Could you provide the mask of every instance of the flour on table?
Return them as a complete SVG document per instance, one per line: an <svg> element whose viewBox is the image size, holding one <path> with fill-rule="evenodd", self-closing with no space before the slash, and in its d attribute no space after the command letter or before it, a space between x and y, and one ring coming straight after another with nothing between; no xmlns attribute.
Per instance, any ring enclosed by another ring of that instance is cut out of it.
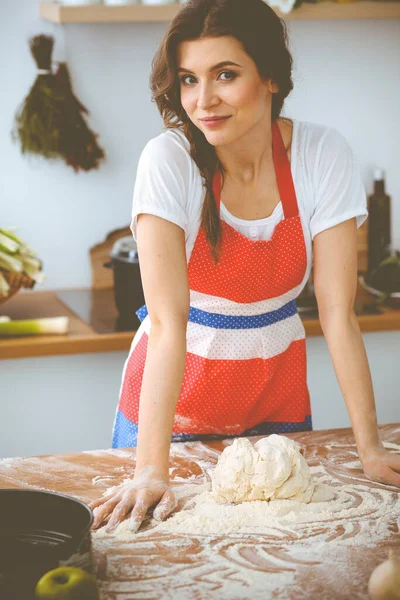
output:
<svg viewBox="0 0 400 600"><path fill-rule="evenodd" d="M270 500L252 500L239 503L221 503L217 493L211 488L215 470L207 454L214 454L219 459L232 445L228 445L222 454L204 446L203 459L197 459L203 471L198 477L191 476L186 483L181 483L181 478L170 482L179 507L167 520L161 523L149 516L138 533L134 534L129 530L129 518L122 522L112 534L106 534L104 527L93 533L97 541L116 538L123 540L133 540L153 534L179 534L199 536L220 535L267 535L277 539L308 539L321 542L337 540L349 546L362 540L363 544L372 546L392 533L386 516L400 513L400 495L396 487L389 491L385 486L364 482L351 483L351 470L362 465L350 459L341 464L341 470L346 467L345 482L333 472L327 463L328 468L322 464L309 467L309 474L315 488L309 502L299 501L299 495L295 498L274 498ZM173 451L178 456L191 453L191 449L177 443ZM384 442L385 447L395 453L400 453L400 446L393 443Z"/></svg>
<svg viewBox="0 0 400 600"><path fill-rule="evenodd" d="M273 434L258 441L253 445L247 438L238 438L222 452L214 469L208 471L211 482L206 481L195 486L195 492L190 484L175 486L174 491L177 501L182 500L191 488L194 507L190 510L181 510L166 522L159 524L157 529L184 532L191 528L191 532L217 533L240 532L250 524L251 531L258 530L259 524L263 527L279 526L278 519L287 515L303 514L301 505L312 501L316 504L332 500L336 493L326 485L316 487L310 468L300 452L300 445L286 437ZM115 533L119 537L129 535L129 520L119 525ZM191 505L187 502L185 508Z"/></svg>
<svg viewBox="0 0 400 600"><path fill-rule="evenodd" d="M129 520L124 520L112 534L105 534L105 527L93 533L94 559L99 564L107 563L107 573L111 580L100 580L101 598L107 600L121 592L129 598L179 600L236 600L250 597L255 600L270 598L278 600L308 600L312 597L324 600L364 600L367 596L366 581L374 566L373 554L376 548L390 540L394 543L400 533L400 494L398 488L368 481L362 472L361 464L355 461L354 444L343 444L343 450L334 448L336 441L324 441L323 445L311 445L307 453L307 459L315 486L314 493L309 503L291 499L277 499L218 504L213 497L211 475L221 452L212 446L200 443L172 444L171 459L176 469L184 460L197 468L187 468L185 482L180 478L171 477L171 485L179 504L174 514L162 524L149 516L136 535L129 530ZM311 573L310 589L303 588L301 583L304 570ZM393 454L400 454L400 445L384 441L384 446ZM126 555L133 550L134 554L131 571L126 564ZM322 594L318 582L323 582L327 595Z"/></svg>
<svg viewBox="0 0 400 600"><path fill-rule="evenodd" d="M294 441L284 436L273 434L259 440L253 445L248 438L236 438L232 444L224 449L211 476L215 502L221 503L238 503L259 500L284 499L292 499L307 503L311 500L315 487L309 466L300 452L300 446Z"/></svg>

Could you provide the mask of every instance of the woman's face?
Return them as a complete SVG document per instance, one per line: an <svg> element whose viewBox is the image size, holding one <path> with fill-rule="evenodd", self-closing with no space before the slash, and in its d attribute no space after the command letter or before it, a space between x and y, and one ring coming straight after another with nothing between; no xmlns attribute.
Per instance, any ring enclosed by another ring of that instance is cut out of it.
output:
<svg viewBox="0 0 400 600"><path fill-rule="evenodd" d="M270 118L272 93L277 91L276 86L269 81L263 81L252 58L245 52L241 44L236 38L228 36L213 38L206 38L181 42L178 48L178 76L180 80L181 104L193 124L201 130L210 144L217 146L231 144ZM228 118L207 125L203 119L215 116Z"/></svg>

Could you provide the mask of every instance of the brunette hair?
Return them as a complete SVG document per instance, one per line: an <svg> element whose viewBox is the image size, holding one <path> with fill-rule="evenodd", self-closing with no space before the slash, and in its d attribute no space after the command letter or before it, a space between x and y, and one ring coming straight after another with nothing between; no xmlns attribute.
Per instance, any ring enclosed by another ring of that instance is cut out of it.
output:
<svg viewBox="0 0 400 600"><path fill-rule="evenodd" d="M285 99L293 89L292 74L292 57L289 51L286 24L263 0L188 0L181 8L171 23L153 59L150 81L152 100L156 103L166 128L178 128L183 131L190 144L190 154L197 165L203 178L206 192L202 210L202 223L215 260L218 260L221 237L221 225L212 188L213 177L218 168L224 176L223 168L217 156L215 147L210 144L204 135L191 121L182 107L180 99L180 82L177 72L177 50L180 42L208 37L233 36L241 43L246 53L253 59L262 78L276 83L279 91L272 95L271 121L275 121L279 116Z"/></svg>

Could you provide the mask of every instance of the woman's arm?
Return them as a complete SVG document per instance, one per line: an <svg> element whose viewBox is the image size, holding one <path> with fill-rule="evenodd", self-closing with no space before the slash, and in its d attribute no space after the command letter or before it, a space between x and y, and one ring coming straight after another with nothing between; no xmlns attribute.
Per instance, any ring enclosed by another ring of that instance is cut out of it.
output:
<svg viewBox="0 0 400 600"><path fill-rule="evenodd" d="M153 514L154 518L162 520L175 508L175 498L169 487L169 451L175 411L183 379L186 353L186 331L189 309L189 291L184 231L173 223L149 214L142 214L138 216L137 239L144 294L151 324L140 398L138 443L136 455L136 468L133 480L120 485L109 495L91 503L91 508L96 509L93 527L98 527L111 514L106 530L110 532L132 511L129 528L134 532L139 528L149 508L156 505Z"/></svg>
<svg viewBox="0 0 400 600"><path fill-rule="evenodd" d="M361 332L353 309L357 285L357 241L356 222L355 217L323 231L314 237L314 285L318 306L320 323L329 349L337 379L345 401L352 425L360 459L363 465L364 471L369 478L400 487L400 457L389 453L385 450L379 438L375 403L370 370Z"/></svg>
<svg viewBox="0 0 400 600"><path fill-rule="evenodd" d="M151 320L151 326L141 392L139 415L139 429L136 462L137 472L148 466L155 467L160 474L168 478L169 449L176 405L178 400L183 379L186 353L186 332L189 310L189 290L184 231L176 225L153 215L144 214L138 216L137 237L141 274L147 309Z"/></svg>

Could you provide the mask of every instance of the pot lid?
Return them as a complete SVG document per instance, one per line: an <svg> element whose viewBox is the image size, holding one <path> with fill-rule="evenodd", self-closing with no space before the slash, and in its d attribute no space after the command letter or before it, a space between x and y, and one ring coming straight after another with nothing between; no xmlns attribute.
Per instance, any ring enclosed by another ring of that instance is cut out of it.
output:
<svg viewBox="0 0 400 600"><path fill-rule="evenodd" d="M135 241L132 236L127 236L119 239L115 242L110 253L110 258L116 260L120 260L124 262L138 262L138 256L137 245Z"/></svg>

